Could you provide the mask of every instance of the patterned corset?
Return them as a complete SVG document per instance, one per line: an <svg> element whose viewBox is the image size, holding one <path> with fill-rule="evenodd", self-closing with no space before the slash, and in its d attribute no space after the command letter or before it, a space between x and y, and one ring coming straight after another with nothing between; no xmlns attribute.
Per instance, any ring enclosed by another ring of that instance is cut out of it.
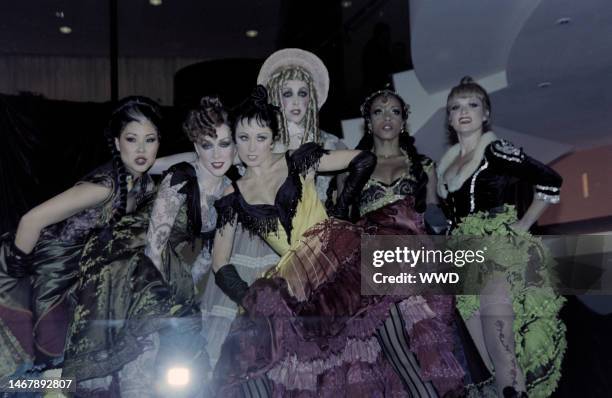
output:
<svg viewBox="0 0 612 398"><path fill-rule="evenodd" d="M374 178L370 178L362 191L360 198L360 214L362 215L404 198L405 196L414 194L415 180L411 175L403 175L388 185Z"/></svg>

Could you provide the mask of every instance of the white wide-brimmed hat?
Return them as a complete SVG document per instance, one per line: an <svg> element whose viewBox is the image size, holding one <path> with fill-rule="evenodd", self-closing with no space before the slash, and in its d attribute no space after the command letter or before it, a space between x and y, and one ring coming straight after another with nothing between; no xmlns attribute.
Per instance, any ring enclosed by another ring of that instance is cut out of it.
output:
<svg viewBox="0 0 612 398"><path fill-rule="evenodd" d="M320 109L327 99L329 88L329 74L327 69L321 59L311 52L296 48L289 48L279 50L269 56L263 64L259 72L257 83L266 86L274 74L284 69L295 66L303 69L309 73L312 79L316 92L318 109Z"/></svg>

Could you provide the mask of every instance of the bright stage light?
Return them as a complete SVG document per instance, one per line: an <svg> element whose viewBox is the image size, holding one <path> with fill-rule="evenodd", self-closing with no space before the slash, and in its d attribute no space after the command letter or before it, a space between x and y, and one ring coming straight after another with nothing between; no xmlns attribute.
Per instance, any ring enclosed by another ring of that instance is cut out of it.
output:
<svg viewBox="0 0 612 398"><path fill-rule="evenodd" d="M174 367L167 370L166 381L169 386L176 387L183 387L190 383L190 369L183 367Z"/></svg>

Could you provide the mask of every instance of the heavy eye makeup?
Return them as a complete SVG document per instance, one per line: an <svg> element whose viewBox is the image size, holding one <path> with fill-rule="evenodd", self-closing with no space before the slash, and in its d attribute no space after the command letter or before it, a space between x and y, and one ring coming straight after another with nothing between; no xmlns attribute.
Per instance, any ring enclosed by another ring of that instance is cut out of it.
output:
<svg viewBox="0 0 612 398"><path fill-rule="evenodd" d="M227 139L228 140L223 140L219 142L219 146L222 148L226 148L230 146L231 146L231 140Z"/></svg>

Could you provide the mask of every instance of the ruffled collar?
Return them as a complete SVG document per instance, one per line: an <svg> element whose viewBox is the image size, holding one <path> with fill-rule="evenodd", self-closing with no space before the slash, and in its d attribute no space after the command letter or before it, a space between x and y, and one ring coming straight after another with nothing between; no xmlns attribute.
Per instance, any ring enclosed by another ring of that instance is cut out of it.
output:
<svg viewBox="0 0 612 398"><path fill-rule="evenodd" d="M497 139L496 135L490 131L482 135L476 148L473 157L449 183L444 180L444 174L448 168L460 154L461 147L458 143L449 148L440 161L437 170L438 183L437 184L437 191L439 196L445 200L449 192L454 192L460 189L464 183L478 168L482 161L486 147L491 143Z"/></svg>

